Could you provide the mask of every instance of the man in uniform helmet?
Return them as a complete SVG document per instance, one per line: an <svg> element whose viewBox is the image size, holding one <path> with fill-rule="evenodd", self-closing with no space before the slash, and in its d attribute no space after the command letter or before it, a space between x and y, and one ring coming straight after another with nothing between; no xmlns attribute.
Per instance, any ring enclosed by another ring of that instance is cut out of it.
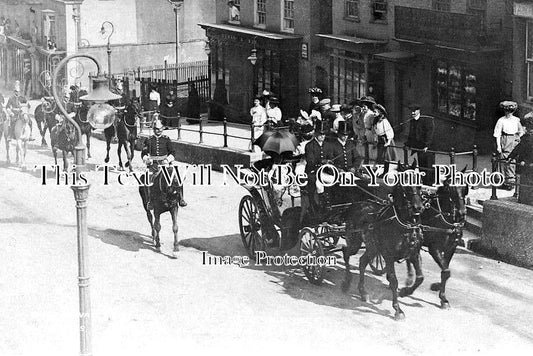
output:
<svg viewBox="0 0 533 356"><path fill-rule="evenodd" d="M30 106L28 100L24 96L20 95L20 82L16 81L13 95L9 98L5 108L9 116L10 120L10 128L9 133L11 137L14 137L15 119L15 115L18 115L25 105L29 110ZM33 141L33 129L32 120L29 121L30 129L30 141Z"/></svg>
<svg viewBox="0 0 533 356"><path fill-rule="evenodd" d="M153 179L159 170L159 165L166 165L174 161L174 150L170 138L167 136L163 135L163 125L159 118L159 114L155 114L154 117L153 130L154 134L144 142L144 146L142 150L141 156L144 162L153 174L152 175ZM183 198L183 187L181 188L179 205L184 208L187 204ZM152 209L151 195L150 192L151 189L147 189L148 201L148 208Z"/></svg>

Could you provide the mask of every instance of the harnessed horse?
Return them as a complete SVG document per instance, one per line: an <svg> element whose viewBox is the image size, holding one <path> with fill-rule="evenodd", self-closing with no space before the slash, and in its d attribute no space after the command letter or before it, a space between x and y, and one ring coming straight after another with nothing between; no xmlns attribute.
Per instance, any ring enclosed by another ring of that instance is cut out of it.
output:
<svg viewBox="0 0 533 356"><path fill-rule="evenodd" d="M37 106L35 110L34 115L42 140L41 145L46 147L47 145L45 138L46 131L48 130L51 135L51 130L57 123L55 116L58 111L53 97L44 97L40 100L43 102Z"/></svg>
<svg viewBox="0 0 533 356"><path fill-rule="evenodd" d="M55 164L57 165L57 150L60 149L62 153L64 167L64 171L68 171L68 163L67 156L70 151L74 156L74 150L76 143L76 128L65 118L63 118L62 122L55 125L51 130L50 136L51 138L51 144L54 157ZM70 115L74 116L74 113L70 113Z"/></svg>
<svg viewBox="0 0 533 356"><path fill-rule="evenodd" d="M422 242L422 229L419 221L420 215L424 208L420 187L410 186L402 186L398 184L393 187L390 202L386 203L373 201L354 203L348 216L347 227L346 245L343 249L343 256L346 268L342 289L348 291L351 281L351 277L349 261L350 256L356 254L364 241L366 246L366 251L361 257L359 263L359 271L360 277L358 289L363 301L368 302L369 296L364 287L365 275L365 269L374 256L381 254L385 261L387 277L392 294L392 305L395 311L395 320L403 319L405 316L398 303L398 295L403 296L411 294L423 281L419 253ZM396 276L394 263L403 259L408 260L413 264L416 272L416 280L414 285L408 288L403 288L398 294L398 280ZM399 171L405 169L399 165Z"/></svg>
<svg viewBox="0 0 533 356"><path fill-rule="evenodd" d="M183 195L183 186L179 184L177 178L173 175L170 176L171 180L169 183L161 170L160 162L167 157L157 157L154 156L150 157L154 162L150 168L150 172L157 172L153 179L153 186L140 186L139 191L148 220L151 226L152 236L155 243L155 248L160 252L160 242L159 233L161 229L160 218L161 214L168 211L172 219L172 228L174 236L173 257L177 259L177 254L179 250L178 233L178 215L179 203ZM149 199L153 207L153 217L148 205Z"/></svg>
<svg viewBox="0 0 533 356"><path fill-rule="evenodd" d="M70 101L73 105L73 110L75 113L74 119L77 123L81 130L81 134L86 136L87 158L91 158L90 149L90 145L91 135L94 128L87 120L87 116L89 108L86 104L81 102L79 98L87 94L86 90L80 89L82 90L73 90L70 94Z"/></svg>
<svg viewBox="0 0 533 356"><path fill-rule="evenodd" d="M441 269L441 282L431 284L431 290L435 291L439 291L439 296L441 303L441 308L446 309L450 307L449 302L446 297L445 292L446 283L451 274L449 269L449 265L458 245L462 242L462 229L465 223L466 211L466 204L465 200L468 193L468 186L451 186L447 180L443 185L438 188L436 194L430 196L427 204L428 208L425 209L421 216L422 223L430 226L423 226L424 236L423 246L427 247L429 253ZM412 265L407 260L408 280L406 284L409 285L412 278Z"/></svg>
<svg viewBox="0 0 533 356"><path fill-rule="evenodd" d="M109 151L111 146L111 142L116 133L118 140L117 154L119 159L119 170L124 170L121 156L121 151L123 146L127 156L127 161L125 165L131 171L133 170L131 162L133 158L134 143L135 143L137 132L136 122L137 118L136 114L131 115L127 115L127 109L132 105L128 103L128 107L121 107L115 108L116 110L114 125L110 126L104 130L106 141L106 152L105 163L109 163ZM129 120L135 120L132 122Z"/></svg>

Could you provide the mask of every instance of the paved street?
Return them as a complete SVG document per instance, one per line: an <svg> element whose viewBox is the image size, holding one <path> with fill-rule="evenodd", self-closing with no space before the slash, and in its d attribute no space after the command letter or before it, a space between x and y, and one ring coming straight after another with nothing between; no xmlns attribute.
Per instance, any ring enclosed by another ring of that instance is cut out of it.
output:
<svg viewBox="0 0 533 356"><path fill-rule="evenodd" d="M367 274L371 303L363 303L356 297L357 271L349 294L343 294L339 288L344 274L341 262L327 271L325 284L318 287L310 284L299 269L261 266L202 266L202 250L216 256L245 254L238 231L238 203L247 190L234 184L222 186L222 174L213 172L213 186L185 186L189 206L179 211L181 251L178 260L171 260L172 236L170 215L162 218L162 253L156 252L152 246L149 227L136 187L119 185L113 172L108 186L103 186L101 173L90 175L88 214L93 350L95 355L153 355L176 354L184 350L266 354L276 350L313 354L342 351L358 354L368 352L377 355L389 352L396 355L459 354L524 354L533 352L533 332L530 326L533 313L533 271L478 256L461 248L452 262L452 275L446 291L453 309L441 311L437 294L429 290L429 285L439 279L440 272L427 253L422 253L426 281L412 296L400 300L407 319L402 322L394 321L388 284L385 278ZM70 188L53 184L52 175L45 186L39 173L5 166L5 145L0 143L0 233L2 240L0 278L0 355L72 355L78 353L78 299L75 201ZM27 159L28 167L53 163L51 151L37 146L38 140L30 143ZM88 161L89 170L104 160L104 143L92 140L93 159ZM397 265L401 281L405 279L405 265ZM136 151L135 168L140 170L141 162ZM117 163L115 145L110 163ZM359 259L352 257L352 269Z"/></svg>

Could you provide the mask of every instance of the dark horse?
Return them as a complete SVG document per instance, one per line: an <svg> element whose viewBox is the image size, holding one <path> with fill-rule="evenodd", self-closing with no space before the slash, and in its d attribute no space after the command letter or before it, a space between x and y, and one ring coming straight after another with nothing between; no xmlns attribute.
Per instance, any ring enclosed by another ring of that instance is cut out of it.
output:
<svg viewBox="0 0 533 356"><path fill-rule="evenodd" d="M53 97L44 97L40 100L43 102L37 106L35 110L34 115L42 140L41 145L45 147L48 145L45 139L47 129L51 135L52 128L58 123L55 117L57 111L55 101Z"/></svg>
<svg viewBox="0 0 533 356"><path fill-rule="evenodd" d="M431 195L429 198L430 207L424 211L421 216L421 220L424 225L429 225L429 229L424 229L424 237L423 246L427 246L429 253L441 269L441 283L432 283L431 288L434 291L439 291L439 297L441 301L441 308L446 309L450 306L445 294L446 283L451 274L449 269L449 265L458 245L462 242L462 227L464 226L466 215L466 204L465 200L468 193L468 186L451 186L448 179L444 184L438 188L436 194ZM408 276L407 286L411 284L412 276L412 265L407 260Z"/></svg>
<svg viewBox="0 0 533 356"><path fill-rule="evenodd" d="M105 129L104 132L106 139L106 155L105 162L109 163L109 153L111 142L116 132L118 140L118 145L117 152L119 160L119 168L123 170L123 166L121 156L121 150L123 146L127 156L127 161L126 166L132 172L132 167L131 162L133 158L135 145L135 141L137 138L137 121L141 112L140 106L136 100L133 100L128 103L126 107L117 107L115 124Z"/></svg>
<svg viewBox="0 0 533 356"><path fill-rule="evenodd" d="M350 256L356 254L364 241L366 246L366 252L360 257L359 267L360 279L358 288L363 301L368 302L369 298L364 286L365 270L370 261L378 254L382 255L385 261L387 277L393 296L392 301L396 321L405 317L398 304L398 281L396 276L394 263L403 259L410 260L415 269L417 278L415 284L411 287L400 290L400 296L410 295L423 282L423 276L421 270L419 253L422 241L422 228L418 221L424 208L420 187L395 185L392 189L391 202L385 203L370 201L358 202L353 204L348 215L346 245L343 249L343 256L345 263L345 278L342 285L343 291L348 291L351 281L351 277L349 261ZM404 171L404 167L400 165L398 171Z"/></svg>
<svg viewBox="0 0 533 356"><path fill-rule="evenodd" d="M173 257L177 259L177 254L179 250L178 233L178 224L177 219L178 215L179 203L182 198L183 192L183 187L178 181L175 175L172 175L170 168L166 171L168 175L161 170L168 168L165 165L164 169L155 162L150 169L153 172L157 172L154 178L152 187L144 186L139 187L139 191L148 220L151 226L152 234L156 249L160 250L160 242L159 233L161 229L160 218L161 214L168 211L171 215L173 224L172 228L174 236ZM152 203L154 217L152 217L152 213L148 206L148 189L150 189L150 199Z"/></svg>
<svg viewBox="0 0 533 356"><path fill-rule="evenodd" d="M62 151L63 163L63 167L64 171L68 171L68 163L67 156L70 151L74 156L74 150L77 140L77 135L76 128L64 117L62 123L58 124L51 128L50 134L51 144L52 149L55 163L57 166L57 151L58 149Z"/></svg>
<svg viewBox="0 0 533 356"><path fill-rule="evenodd" d="M87 120L87 116L89 109L88 104L81 102L79 98L83 96L88 94L86 90L82 89L77 89L70 92L70 101L72 104L73 111L77 114L73 117L81 129L81 134L86 136L87 157L91 159L90 148L90 143L92 131L95 129Z"/></svg>

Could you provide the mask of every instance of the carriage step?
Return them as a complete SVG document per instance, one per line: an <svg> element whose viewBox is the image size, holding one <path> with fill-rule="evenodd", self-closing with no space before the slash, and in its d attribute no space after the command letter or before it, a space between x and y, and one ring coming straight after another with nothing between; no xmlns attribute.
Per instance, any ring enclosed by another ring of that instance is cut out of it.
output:
<svg viewBox="0 0 533 356"><path fill-rule="evenodd" d="M466 206L467 210L467 216L471 217L478 220L482 220L483 213L483 209L482 206L472 205L468 205Z"/></svg>

